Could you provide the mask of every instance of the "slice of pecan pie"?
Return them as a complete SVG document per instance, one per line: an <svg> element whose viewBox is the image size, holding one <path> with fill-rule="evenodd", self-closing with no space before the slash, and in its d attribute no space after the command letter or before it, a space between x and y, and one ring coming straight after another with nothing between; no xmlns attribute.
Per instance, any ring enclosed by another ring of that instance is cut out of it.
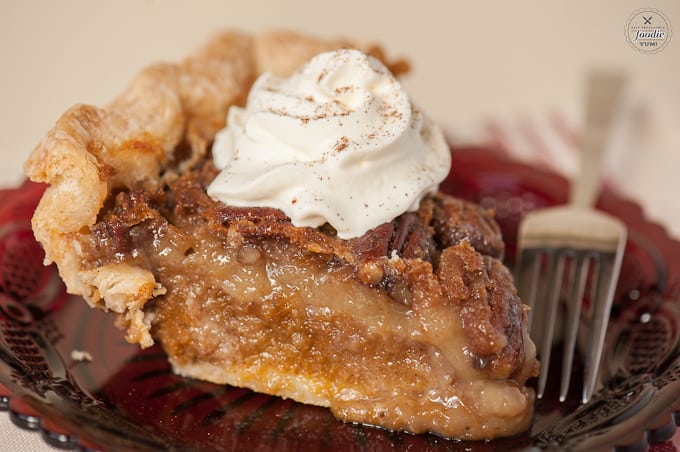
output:
<svg viewBox="0 0 680 452"><path fill-rule="evenodd" d="M508 271L501 262L504 246L491 214L476 206L437 192L427 193L414 208L355 237L341 238L333 225L296 226L283 210L269 206L236 206L216 200L206 193L218 174L210 149L230 106L244 104L252 83L261 72L288 74L316 53L351 45L341 41L319 41L288 32L254 36L226 32L180 64L158 64L143 71L121 95L103 109L79 104L65 113L31 155L25 169L32 180L50 184L33 218L35 235L45 248L47 261L55 261L70 293L82 295L91 305L116 313L128 341L148 347L158 340L178 374L238 386L327 407L340 419L417 433L431 431L447 437L481 440L525 431L532 417L533 393L524 383L538 371L533 344L527 336L525 314ZM405 68L403 62L387 66L395 73ZM377 48L362 49L384 60Z"/></svg>

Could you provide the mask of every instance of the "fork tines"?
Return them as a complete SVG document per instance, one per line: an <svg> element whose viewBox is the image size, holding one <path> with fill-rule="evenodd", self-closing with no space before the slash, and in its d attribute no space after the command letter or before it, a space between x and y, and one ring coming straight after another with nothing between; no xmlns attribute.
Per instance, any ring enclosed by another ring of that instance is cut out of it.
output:
<svg viewBox="0 0 680 452"><path fill-rule="evenodd" d="M562 338L562 354L559 399L565 401L570 387L576 346L583 350L584 372L582 398L584 403L590 399L595 389L609 316L621 262L621 244L614 251L604 251L572 248L529 248L521 251L518 269L518 288L523 301L530 306L529 317L530 333L537 345L541 364L536 397L543 398L547 385L553 344Z"/></svg>

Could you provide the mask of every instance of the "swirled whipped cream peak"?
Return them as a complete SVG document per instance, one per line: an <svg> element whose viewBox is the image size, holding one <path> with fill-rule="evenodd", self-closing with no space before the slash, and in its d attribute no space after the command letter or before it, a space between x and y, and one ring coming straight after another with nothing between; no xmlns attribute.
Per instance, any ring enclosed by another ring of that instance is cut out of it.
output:
<svg viewBox="0 0 680 452"><path fill-rule="evenodd" d="M269 73L262 74L251 87L245 108L231 107L227 116L227 126L217 134L213 147L214 162L221 171L208 188L208 194L213 198L236 207L271 207L280 209L299 227L316 227L328 223L336 229L338 237L345 239L356 237L408 211L416 210L423 196L436 190L450 170L450 152L440 129L412 104L403 87L380 61L357 50L338 50L317 55L290 77L282 78Z"/></svg>

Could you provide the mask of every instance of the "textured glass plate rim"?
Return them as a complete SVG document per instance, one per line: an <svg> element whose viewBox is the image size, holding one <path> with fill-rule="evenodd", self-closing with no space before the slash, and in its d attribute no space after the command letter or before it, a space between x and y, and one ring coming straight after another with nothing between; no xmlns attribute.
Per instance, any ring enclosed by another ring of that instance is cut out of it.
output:
<svg viewBox="0 0 680 452"><path fill-rule="evenodd" d="M61 413L53 407L47 406L32 396L30 388L20 386L11 381L8 376L0 373L0 383L4 383L11 392L10 396L20 400L22 404L29 412L26 418L12 420L20 427L39 429L41 417L57 416ZM67 445L87 448L89 434L88 429L76 424L69 423L65 433L70 439L66 442L62 440L51 441L45 438L49 443L57 444L63 447ZM637 421L633 425L644 430L660 427L665 428L668 427L662 423L658 424L657 420L672 415L674 408L670 402L664 410L652 412L642 412L647 419L629 419ZM675 385L672 392L676 399L680 398L680 385ZM0 408L7 408L2 406L2 401L7 401L7 397L0 397ZM4 361L6 356L0 356L0 361ZM643 218L641 221L652 224ZM60 430L58 421L56 431ZM0 198L6 193L0 192ZM43 428L43 437L47 434ZM644 432L636 431L635 434Z"/></svg>

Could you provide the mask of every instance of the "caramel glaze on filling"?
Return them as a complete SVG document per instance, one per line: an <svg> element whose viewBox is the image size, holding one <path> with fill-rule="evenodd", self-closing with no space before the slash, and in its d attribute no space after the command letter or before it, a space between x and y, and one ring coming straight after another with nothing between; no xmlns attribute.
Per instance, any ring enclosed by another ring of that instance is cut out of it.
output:
<svg viewBox="0 0 680 452"><path fill-rule="evenodd" d="M295 228L283 212L270 208L234 208L209 198L205 188L217 174L209 155L185 174L156 186L121 192L110 198L89 235L81 238L87 269L113 263L126 263L149 269L167 292L146 303L145 313L152 313L152 335L161 343L178 371L193 376L193 366L201 362L200 373L215 382L235 384L309 403L328 406L342 419L416 432L434 431L447 436L475 439L515 433L526 428L531 416L532 395L522 386L537 370L532 350L526 351L525 315L507 269L500 263L505 247L492 214L472 204L440 193L425 198L417 212L407 213L350 241L338 239L331 227ZM516 388L493 401L495 381ZM482 391L478 381L489 381Z"/></svg>

